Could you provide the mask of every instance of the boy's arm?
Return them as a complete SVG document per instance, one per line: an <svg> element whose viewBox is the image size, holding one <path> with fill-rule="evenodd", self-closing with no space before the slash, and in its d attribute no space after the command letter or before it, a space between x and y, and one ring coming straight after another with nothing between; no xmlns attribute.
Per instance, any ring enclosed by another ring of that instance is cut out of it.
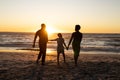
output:
<svg viewBox="0 0 120 80"><path fill-rule="evenodd" d="M51 39L53 40L48 40L51 41L57 41L57 39Z"/></svg>
<svg viewBox="0 0 120 80"><path fill-rule="evenodd" d="M65 43L66 42L63 43L67 50L67 47Z"/></svg>
<svg viewBox="0 0 120 80"><path fill-rule="evenodd" d="M67 49L67 47L63 38L63 43L66 49Z"/></svg>

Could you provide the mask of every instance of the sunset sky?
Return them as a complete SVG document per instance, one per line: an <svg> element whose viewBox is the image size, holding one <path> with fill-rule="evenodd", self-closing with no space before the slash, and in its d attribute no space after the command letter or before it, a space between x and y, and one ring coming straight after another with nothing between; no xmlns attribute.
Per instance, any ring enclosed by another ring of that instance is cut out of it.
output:
<svg viewBox="0 0 120 80"><path fill-rule="evenodd" d="M45 23L48 29L52 32L72 32L74 31L74 27L76 24L80 24L82 28L81 27L81 32L86 33L120 33L120 0L0 0L0 32L6 31L13 32L34 32L39 29L40 29L40 25L41 23Z"/></svg>

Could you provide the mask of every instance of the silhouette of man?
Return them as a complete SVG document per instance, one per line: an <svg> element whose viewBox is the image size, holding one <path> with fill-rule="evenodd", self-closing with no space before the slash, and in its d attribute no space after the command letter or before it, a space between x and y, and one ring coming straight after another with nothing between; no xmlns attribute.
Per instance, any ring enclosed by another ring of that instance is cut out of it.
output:
<svg viewBox="0 0 120 80"><path fill-rule="evenodd" d="M70 44L71 44L71 42L72 42L72 47L74 52L74 61L75 61L75 66L77 66L77 60L78 60L79 52L80 52L80 45L82 40L82 37L83 36L82 33L78 31L80 30L81 26L80 25L75 25L75 32L73 32L68 45L68 49ZM73 40L73 41L72 41Z"/></svg>
<svg viewBox="0 0 120 80"><path fill-rule="evenodd" d="M45 24L41 24L41 29L37 31L35 35L33 45L33 49L35 46L36 38L39 37L39 49L40 49L38 57L36 61L37 65L38 63L38 62L42 55L42 65L46 64L45 63L46 51L48 39L48 35L46 31L46 25Z"/></svg>

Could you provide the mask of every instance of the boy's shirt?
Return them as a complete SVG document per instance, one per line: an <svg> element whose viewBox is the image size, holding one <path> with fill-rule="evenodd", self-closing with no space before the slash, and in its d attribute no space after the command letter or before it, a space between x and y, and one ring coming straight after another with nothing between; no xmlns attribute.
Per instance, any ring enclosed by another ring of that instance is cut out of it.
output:
<svg viewBox="0 0 120 80"><path fill-rule="evenodd" d="M64 39L62 38L58 38L56 39L57 41L57 46L61 48L64 48L63 43L64 45Z"/></svg>
<svg viewBox="0 0 120 80"><path fill-rule="evenodd" d="M57 41L57 52L60 53L64 53L64 45L63 47L64 43L64 39L62 38L57 38L52 41Z"/></svg>

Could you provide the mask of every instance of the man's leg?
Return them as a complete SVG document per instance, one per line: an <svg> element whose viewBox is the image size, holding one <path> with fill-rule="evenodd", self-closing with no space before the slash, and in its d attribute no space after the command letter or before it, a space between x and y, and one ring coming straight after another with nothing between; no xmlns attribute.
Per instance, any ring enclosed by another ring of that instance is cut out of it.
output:
<svg viewBox="0 0 120 80"><path fill-rule="evenodd" d="M37 65L38 63L38 62L41 57L41 52L39 51L38 57L36 61Z"/></svg>
<svg viewBox="0 0 120 80"><path fill-rule="evenodd" d="M44 52L42 56L42 65L44 65L45 64L46 52Z"/></svg>
<svg viewBox="0 0 120 80"><path fill-rule="evenodd" d="M45 63L46 53L46 49L47 45L45 44L43 45L42 46L42 50L41 48L42 56L42 65L46 64Z"/></svg>

